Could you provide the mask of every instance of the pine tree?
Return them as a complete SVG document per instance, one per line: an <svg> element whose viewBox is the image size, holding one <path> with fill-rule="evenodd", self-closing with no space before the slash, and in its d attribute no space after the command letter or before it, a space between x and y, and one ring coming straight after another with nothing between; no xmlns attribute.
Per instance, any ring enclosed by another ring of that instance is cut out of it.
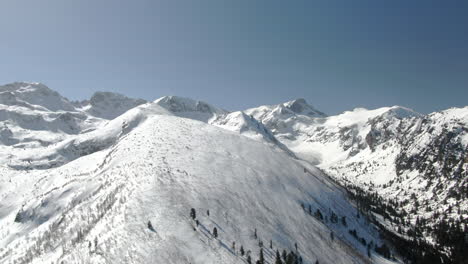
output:
<svg viewBox="0 0 468 264"><path fill-rule="evenodd" d="M282 257L284 261L285 263L287 259L287 254L286 250L283 250L282 255Z"/></svg>
<svg viewBox="0 0 468 264"><path fill-rule="evenodd" d="M218 236L218 232L216 227L214 227L213 231L213 235L216 239Z"/></svg>
<svg viewBox="0 0 468 264"><path fill-rule="evenodd" d="M297 261L296 254L295 256L294 252L291 251L287 256L287 260L284 262L287 264L295 264Z"/></svg>
<svg viewBox="0 0 468 264"><path fill-rule="evenodd" d="M148 221L147 225L150 230L153 231L154 231L154 229L150 221Z"/></svg>
<svg viewBox="0 0 468 264"><path fill-rule="evenodd" d="M210 212L211 211L207 210L207 216L210 216Z"/></svg>
<svg viewBox="0 0 468 264"><path fill-rule="evenodd" d="M245 252L243 247L241 244L240 251L241 256L244 256Z"/></svg>
<svg viewBox="0 0 468 264"><path fill-rule="evenodd" d="M249 254L247 257L247 262L248 264L252 264L251 257Z"/></svg>
<svg viewBox="0 0 468 264"><path fill-rule="evenodd" d="M281 258L280 254L278 250L276 250L276 255L275 264L282 264Z"/></svg>
<svg viewBox="0 0 468 264"><path fill-rule="evenodd" d="M22 211L21 210L19 211L18 212L15 217L14 222L18 222L19 223L23 221Z"/></svg>
<svg viewBox="0 0 468 264"><path fill-rule="evenodd" d="M255 239L259 238L257 236L257 230L255 227L254 234Z"/></svg>
<svg viewBox="0 0 468 264"><path fill-rule="evenodd" d="M235 253L235 241L233 241L232 244L232 249Z"/></svg>
<svg viewBox="0 0 468 264"><path fill-rule="evenodd" d="M190 213L190 217L195 220L196 216L196 212L194 208L191 208Z"/></svg>
<svg viewBox="0 0 468 264"><path fill-rule="evenodd" d="M270 249L272 249L273 248L272 244L272 240L270 240Z"/></svg>
<svg viewBox="0 0 468 264"><path fill-rule="evenodd" d="M295 245L296 253L298 250L298 246L296 242Z"/></svg>
<svg viewBox="0 0 468 264"><path fill-rule="evenodd" d="M260 251L259 262L260 264L264 264L265 260L264 259L263 248L261 248Z"/></svg>

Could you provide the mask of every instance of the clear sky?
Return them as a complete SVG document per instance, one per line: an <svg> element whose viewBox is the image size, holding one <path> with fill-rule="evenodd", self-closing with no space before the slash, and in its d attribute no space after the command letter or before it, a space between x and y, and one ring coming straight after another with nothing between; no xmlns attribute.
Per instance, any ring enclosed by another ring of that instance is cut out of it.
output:
<svg viewBox="0 0 468 264"><path fill-rule="evenodd" d="M403 105L425 113L456 106L468 106L468 1L348 1L225 0L76 0L3 0L0 4L0 84L18 81L35 81L42 82L72 100L89 98L93 92L100 90L119 92L129 96L152 100L165 95L178 95L202 100L229 110L237 110L258 105L278 103L301 97L317 108L329 114L334 114L360 106L370 108L393 105Z"/></svg>

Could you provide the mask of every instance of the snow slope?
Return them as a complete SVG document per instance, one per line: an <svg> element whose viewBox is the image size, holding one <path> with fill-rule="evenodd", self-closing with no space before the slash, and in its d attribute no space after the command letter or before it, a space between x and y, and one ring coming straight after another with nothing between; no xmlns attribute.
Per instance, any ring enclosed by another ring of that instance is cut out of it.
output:
<svg viewBox="0 0 468 264"><path fill-rule="evenodd" d="M247 110L271 130L277 139L285 145L299 157L315 164L344 186L362 189L370 195L377 194L385 201L392 204L393 216L380 220L391 230L406 238L409 226L401 227L401 218L414 227L422 221L427 224L417 237L431 244L436 244L435 234L431 230L442 222L451 221L460 221L462 228L468 217L468 159L468 107L451 109L427 115L422 115L410 109L398 106L380 108L373 110L358 108L335 116L308 118L299 118L279 115L273 107L260 107Z"/></svg>
<svg viewBox="0 0 468 264"><path fill-rule="evenodd" d="M240 245L256 259L259 251L259 240L264 241L266 261L272 263L273 252L268 247L271 238L274 248L292 250L295 242L305 263L331 263L364 263L368 262L383 263L388 262L373 252L371 260L366 255L366 248L349 234L348 230L356 229L360 237L378 244L382 243L376 231L364 218L355 218L356 210L347 200L342 190L334 184L320 171L306 162L295 159L286 151L263 142L262 138L252 139L236 131L231 131L199 121L179 116L161 106L161 100L136 107L103 126L84 134L72 135L52 146L17 154L28 155L32 167L0 165L0 263L113 263L238 263L246 260L238 254ZM301 204L310 205L313 211L319 209L326 218L320 221L301 208ZM330 211L347 218L347 226L329 221ZM196 208L200 226L194 229L195 224L188 216L191 207ZM220 236L216 240L211 234L215 226ZM231 249L232 241L236 241L236 250ZM258 240L252 235L257 228ZM149 220L154 230L147 228ZM48 160L58 163L52 167Z"/></svg>

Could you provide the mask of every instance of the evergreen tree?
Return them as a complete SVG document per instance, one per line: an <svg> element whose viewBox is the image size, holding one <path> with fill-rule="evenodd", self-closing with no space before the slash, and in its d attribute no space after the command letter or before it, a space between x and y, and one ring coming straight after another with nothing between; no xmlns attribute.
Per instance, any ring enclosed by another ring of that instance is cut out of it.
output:
<svg viewBox="0 0 468 264"><path fill-rule="evenodd" d="M216 239L218 236L218 232L216 227L214 227L213 231L213 235Z"/></svg>
<svg viewBox="0 0 468 264"><path fill-rule="evenodd" d="M287 260L284 262L287 264L296 264L297 262L297 257L295 253L291 251L287 256Z"/></svg>
<svg viewBox="0 0 468 264"><path fill-rule="evenodd" d="M154 229L150 221L148 221L147 225L150 230L153 231L154 231Z"/></svg>
<svg viewBox="0 0 468 264"><path fill-rule="evenodd" d="M298 246L296 242L295 245L296 253L298 250Z"/></svg>
<svg viewBox="0 0 468 264"><path fill-rule="evenodd" d="M283 264L282 260L281 262L281 257L279 252L280 251L276 250L276 255L275 264Z"/></svg>
<svg viewBox="0 0 468 264"><path fill-rule="evenodd" d="M315 213L315 217L320 220L323 220L323 216L320 210L318 208Z"/></svg>
<svg viewBox="0 0 468 264"><path fill-rule="evenodd" d="M21 210L19 211L18 212L15 217L14 222L18 222L19 223L23 221L22 211Z"/></svg>
<svg viewBox="0 0 468 264"><path fill-rule="evenodd" d="M263 251L263 248L261 248L260 251L259 263L262 264L264 264L265 263Z"/></svg>
<svg viewBox="0 0 468 264"><path fill-rule="evenodd" d="M272 240L270 240L270 249L272 249L273 248L272 244Z"/></svg>
<svg viewBox="0 0 468 264"><path fill-rule="evenodd" d="M207 216L210 216L210 212L211 211L207 210Z"/></svg>
<svg viewBox="0 0 468 264"><path fill-rule="evenodd" d="M259 238L257 236L257 230L255 227L254 234L255 239Z"/></svg>
<svg viewBox="0 0 468 264"><path fill-rule="evenodd" d="M244 256L245 252L243 247L241 244L240 251L241 256Z"/></svg>
<svg viewBox="0 0 468 264"><path fill-rule="evenodd" d="M287 258L287 254L286 250L283 250L282 255L283 261L286 262Z"/></svg>
<svg viewBox="0 0 468 264"><path fill-rule="evenodd" d="M194 208L191 208L190 213L190 217L193 219L197 218L196 217L196 212Z"/></svg>
<svg viewBox="0 0 468 264"><path fill-rule="evenodd" d="M251 257L249 254L247 257L247 262L248 264L252 264Z"/></svg>
<svg viewBox="0 0 468 264"><path fill-rule="evenodd" d="M235 241L233 241L232 244L232 249L234 252L235 254Z"/></svg>

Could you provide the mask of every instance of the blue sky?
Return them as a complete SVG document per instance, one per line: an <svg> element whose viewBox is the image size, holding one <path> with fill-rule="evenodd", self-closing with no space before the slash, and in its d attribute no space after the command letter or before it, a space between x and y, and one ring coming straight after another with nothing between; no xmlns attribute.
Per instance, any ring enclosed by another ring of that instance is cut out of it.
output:
<svg viewBox="0 0 468 264"><path fill-rule="evenodd" d="M403 105L424 113L440 110L453 106L466 106L468 99L468 1L281 1L271 0L265 1L239 0L233 1L205 0L196 1L116 0L6 0L0 2L0 83L19 81L40 81L72 100L89 98L97 90L113 91L150 100L166 95L178 95L202 100L230 110L236 110L259 105L277 103L301 97L322 111L332 114L359 107L373 108L391 105Z"/></svg>

